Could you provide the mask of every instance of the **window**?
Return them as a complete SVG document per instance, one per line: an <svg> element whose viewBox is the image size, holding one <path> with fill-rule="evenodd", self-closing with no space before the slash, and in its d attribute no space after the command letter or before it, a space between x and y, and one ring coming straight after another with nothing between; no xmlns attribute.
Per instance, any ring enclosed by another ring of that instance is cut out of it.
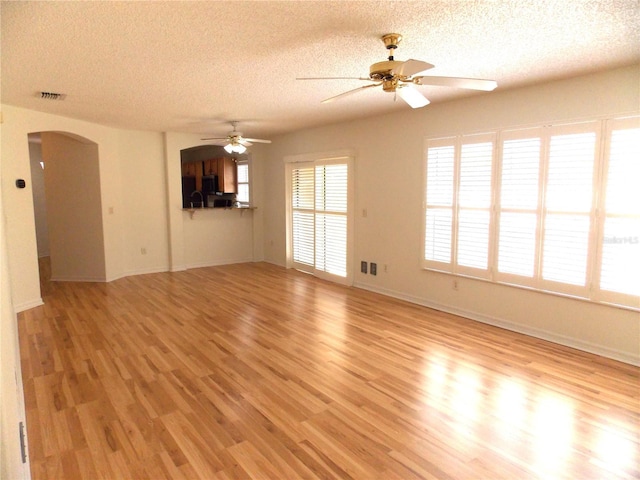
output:
<svg viewBox="0 0 640 480"><path fill-rule="evenodd" d="M428 267L453 273L471 274L475 276L488 277L489 247L489 239L491 220L492 179L494 135L477 135L468 137L440 139L429 143L427 158L425 231L425 262Z"/></svg>
<svg viewBox="0 0 640 480"><path fill-rule="evenodd" d="M237 188L236 201L240 203L241 206L250 206L249 169L249 165L247 161L238 161L237 166Z"/></svg>
<svg viewBox="0 0 640 480"><path fill-rule="evenodd" d="M322 161L293 163L288 168L290 209L288 213L289 235L288 262L292 267L347 284L350 280L349 258L349 200L350 168L348 158Z"/></svg>
<svg viewBox="0 0 640 480"><path fill-rule="evenodd" d="M630 118L610 121L607 127L607 138L603 195L598 209L600 229L598 233L601 250L598 273L598 292L601 300L616 303L632 304L634 300L637 307L640 295L640 118Z"/></svg>
<svg viewBox="0 0 640 480"><path fill-rule="evenodd" d="M640 117L502 131L492 135L473 135L428 140L426 150L425 235L423 264L426 268L623 305L640 308L640 189Z"/></svg>

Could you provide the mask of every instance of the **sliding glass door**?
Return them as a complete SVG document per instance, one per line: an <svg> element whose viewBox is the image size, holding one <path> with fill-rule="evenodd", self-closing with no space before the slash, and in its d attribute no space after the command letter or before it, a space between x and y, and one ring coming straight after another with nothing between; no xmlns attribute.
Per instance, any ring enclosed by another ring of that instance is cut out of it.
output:
<svg viewBox="0 0 640 480"><path fill-rule="evenodd" d="M351 284L350 245L350 204L351 162L349 158L292 163L288 165L288 250L287 254L288 266L334 281L347 284Z"/></svg>

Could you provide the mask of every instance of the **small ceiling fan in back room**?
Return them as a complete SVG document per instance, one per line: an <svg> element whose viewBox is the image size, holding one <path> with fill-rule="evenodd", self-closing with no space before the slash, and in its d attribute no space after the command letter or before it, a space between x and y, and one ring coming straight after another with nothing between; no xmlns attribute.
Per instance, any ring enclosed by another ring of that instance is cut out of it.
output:
<svg viewBox="0 0 640 480"><path fill-rule="evenodd" d="M358 80L374 82L323 100L322 103L327 103L363 90L381 86L383 91L398 94L411 108L419 108L429 104L429 100L414 86L419 85L445 86L475 90L492 91L497 87L497 83L493 80L453 77L417 75L434 67L434 65L423 61L411 59L404 61L398 61L394 59L394 52L403 38L399 33L390 33L380 37L389 52L388 60L372 64L369 69L369 77L311 77L297 78L297 80Z"/></svg>
<svg viewBox="0 0 640 480"><path fill-rule="evenodd" d="M262 139L252 138L247 138L242 136L242 132L236 130L238 121L229 121L233 129L226 137L214 138L203 138L200 140L209 140L218 142L222 142L221 145L225 143L224 148L228 153L236 153L240 154L245 153L248 147L255 143L271 143L271 141Z"/></svg>

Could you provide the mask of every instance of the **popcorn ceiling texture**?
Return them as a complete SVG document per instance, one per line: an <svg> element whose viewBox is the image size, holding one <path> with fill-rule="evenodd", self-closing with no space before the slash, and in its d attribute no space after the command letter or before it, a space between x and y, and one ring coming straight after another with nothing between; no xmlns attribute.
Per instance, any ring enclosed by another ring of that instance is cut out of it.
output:
<svg viewBox="0 0 640 480"><path fill-rule="evenodd" d="M226 120L240 119L240 128L247 136L264 137L302 128L409 108L380 89L369 89L329 104L320 104L321 100L365 84L354 80L296 81L296 77L368 76L368 65L386 59L387 53L379 36L395 31L405 37L395 54L397 60L420 59L436 65L428 74L495 79L501 90L640 62L640 3L636 0L478 0L400 1L332 1L90 2L1 2L2 80L2 103L130 129L222 134L230 130ZM439 87L419 87L432 103L465 95L491 94ZM66 93L64 102L48 102L38 99L37 91Z"/></svg>

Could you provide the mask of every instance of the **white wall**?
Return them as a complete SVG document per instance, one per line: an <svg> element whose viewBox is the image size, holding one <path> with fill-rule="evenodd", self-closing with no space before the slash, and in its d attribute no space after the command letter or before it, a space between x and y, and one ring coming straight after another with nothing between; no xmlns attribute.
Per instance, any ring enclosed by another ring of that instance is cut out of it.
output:
<svg viewBox="0 0 640 480"><path fill-rule="evenodd" d="M43 162L42 156L41 139L40 134L34 136L29 142L29 151L31 167L31 184L33 196L34 211L36 234L38 257L46 257L50 255L47 223L45 189L44 172L41 162Z"/></svg>
<svg viewBox="0 0 640 480"><path fill-rule="evenodd" d="M100 202L104 209L113 206L118 213L121 200L117 134L115 129L58 116L2 105L3 125L1 134L2 150L2 193L5 206L8 252L13 300L16 311L21 311L41 304L33 203L31 182L27 182L27 189L17 189L14 184L16 178L30 179L30 165L28 141L28 134L35 132L68 132L95 142L98 146L100 177L101 181ZM123 227L121 215L107 215L103 212L104 251L106 278L111 279L122 275L123 269L121 232Z"/></svg>
<svg viewBox="0 0 640 480"><path fill-rule="evenodd" d="M632 311L468 279L459 279L459 290L453 290L451 276L420 269L421 256L424 141L426 137L488 131L505 127L580 119L639 111L640 68L636 66L577 78L503 92L497 91L415 110L408 109L401 113L303 131L274 138L264 170L265 226L265 260L285 266L285 177L283 160L284 156L345 149L356 151L355 194L356 198L355 261L378 262L378 276L364 275L355 268L355 282L357 286L405 299L630 362L640 364L640 313ZM389 267L385 274L382 264Z"/></svg>
<svg viewBox="0 0 640 480"><path fill-rule="evenodd" d="M201 144L199 136L171 133L145 132L117 129L49 114L3 105L3 124L1 140L3 149L2 174L2 194L6 205L8 253L15 311L21 311L41 304L33 202L31 181L27 181L27 189L17 189L14 184L16 178L30 179L30 162L28 134L35 132L63 132L82 137L96 144L98 148L100 187L99 198L104 236L105 279L109 281L132 274L185 269L189 265L208 265L262 259L262 211L246 212L242 215L238 212L216 212L209 215L210 222L192 221L181 208L180 149ZM255 179L256 196L261 196L259 174ZM197 241L185 245L185 237Z"/></svg>
<svg viewBox="0 0 640 480"><path fill-rule="evenodd" d="M42 141L42 156L47 167L45 171L45 194L47 206L47 223L49 235L52 280L77 281L106 281L102 211L100 193L100 184L98 150L97 145L84 142L66 135L45 131L41 135Z"/></svg>
<svg viewBox="0 0 640 480"><path fill-rule="evenodd" d="M22 464L19 440L19 422L25 422L25 417L17 329L17 321L15 312L13 307L11 283L9 274L6 221L4 203L2 193L3 187L0 187L0 479L12 479L29 478L29 464ZM0 181L3 176L0 170Z"/></svg>
<svg viewBox="0 0 640 480"><path fill-rule="evenodd" d="M120 185L121 208L112 215L121 215L123 221L122 238L122 258L124 265L122 275L129 275L169 270L169 243L167 210L168 205L165 160L162 134L155 132L128 131L120 130L118 134L119 155L121 180Z"/></svg>
<svg viewBox="0 0 640 480"><path fill-rule="evenodd" d="M170 271L179 271L188 268L252 261L261 258L262 252L255 244L256 235L261 238L262 214L255 211L221 210L205 209L194 213L193 218L182 206L182 194L180 150L203 144L198 135L164 133L165 156L167 160L166 169L168 204L170 263ZM255 191L258 198L261 194L259 175L254 177ZM260 163L260 154L252 154L252 164Z"/></svg>

